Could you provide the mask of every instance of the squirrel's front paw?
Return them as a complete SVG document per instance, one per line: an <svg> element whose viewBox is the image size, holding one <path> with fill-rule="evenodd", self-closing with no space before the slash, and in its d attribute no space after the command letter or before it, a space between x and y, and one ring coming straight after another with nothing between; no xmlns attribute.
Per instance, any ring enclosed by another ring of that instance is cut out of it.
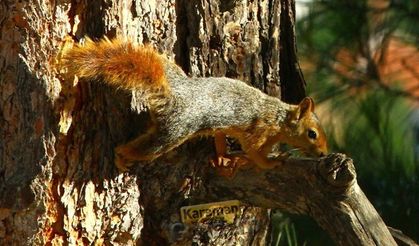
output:
<svg viewBox="0 0 419 246"><path fill-rule="evenodd" d="M289 152L281 152L277 158L280 160L285 160L291 157L291 153Z"/></svg>
<svg viewBox="0 0 419 246"><path fill-rule="evenodd" d="M240 167L245 165L248 164L248 160L246 157L242 156L232 156L226 155L228 156L218 156L217 158L213 159L210 160L211 165L216 168L217 172L220 176L229 177L229 178L234 177L236 173Z"/></svg>
<svg viewBox="0 0 419 246"><path fill-rule="evenodd" d="M287 152L280 152L272 153L268 155L269 159L273 160L277 160L281 161L286 160L291 157L291 153L289 151Z"/></svg>

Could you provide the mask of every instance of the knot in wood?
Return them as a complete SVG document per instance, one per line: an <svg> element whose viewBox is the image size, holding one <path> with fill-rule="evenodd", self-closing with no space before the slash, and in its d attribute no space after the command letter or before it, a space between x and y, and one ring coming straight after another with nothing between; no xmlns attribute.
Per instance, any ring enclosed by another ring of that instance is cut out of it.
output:
<svg viewBox="0 0 419 246"><path fill-rule="evenodd" d="M345 192L351 187L352 187L356 180L356 174L352 159L348 158L346 155L339 153L335 153L329 155L324 158L320 159L318 166L318 170L320 175L326 182L329 185L335 190L340 193Z"/></svg>

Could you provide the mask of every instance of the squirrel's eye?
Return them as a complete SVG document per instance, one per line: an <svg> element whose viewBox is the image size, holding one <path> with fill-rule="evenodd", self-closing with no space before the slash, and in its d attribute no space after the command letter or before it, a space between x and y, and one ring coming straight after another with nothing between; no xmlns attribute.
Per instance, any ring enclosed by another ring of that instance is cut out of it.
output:
<svg viewBox="0 0 419 246"><path fill-rule="evenodd" d="M308 137L312 139L316 139L317 137L317 133L313 130L309 129L308 132Z"/></svg>

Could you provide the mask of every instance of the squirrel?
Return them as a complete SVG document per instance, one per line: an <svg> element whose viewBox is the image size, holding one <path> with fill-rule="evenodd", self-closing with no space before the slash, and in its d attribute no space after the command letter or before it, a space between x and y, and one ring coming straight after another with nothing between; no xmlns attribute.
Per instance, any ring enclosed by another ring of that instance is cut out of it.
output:
<svg viewBox="0 0 419 246"><path fill-rule="evenodd" d="M131 42L118 39L111 40L106 38L96 41L86 38L84 44L75 44L62 50L59 64L66 75L73 76L90 81L99 81L122 89L142 91L147 100L151 121L150 126L145 133L125 144L115 147L115 164L121 170L126 170L136 161L152 161L189 140L198 136L214 136L218 165L224 161L239 162L243 160L250 160L262 169L270 169L276 166L278 162L267 157L276 143L285 143L297 148L308 155L323 156L327 154L327 143L325 134L314 112L314 102L310 97L306 97L297 105L288 104L275 97L270 96L241 81L224 77L212 77L196 78L187 76L182 69L163 55L154 50L151 46L136 45ZM245 154L243 158L226 155L226 135L238 140Z"/></svg>

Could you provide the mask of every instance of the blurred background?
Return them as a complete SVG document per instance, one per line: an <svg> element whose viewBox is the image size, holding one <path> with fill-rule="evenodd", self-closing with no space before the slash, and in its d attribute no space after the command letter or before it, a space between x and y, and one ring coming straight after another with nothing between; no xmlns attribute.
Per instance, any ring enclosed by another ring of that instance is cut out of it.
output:
<svg viewBox="0 0 419 246"><path fill-rule="evenodd" d="M314 97L317 104L316 110L328 134L331 152L342 152L353 158L358 176L358 182L387 225L400 230L417 242L419 241L419 75L419 0L395 0L391 1L379 0L296 0L298 53L302 70L308 85L308 95ZM330 245L333 241L309 218L273 213L274 225L273 229L277 236L273 241L273 245Z"/></svg>

